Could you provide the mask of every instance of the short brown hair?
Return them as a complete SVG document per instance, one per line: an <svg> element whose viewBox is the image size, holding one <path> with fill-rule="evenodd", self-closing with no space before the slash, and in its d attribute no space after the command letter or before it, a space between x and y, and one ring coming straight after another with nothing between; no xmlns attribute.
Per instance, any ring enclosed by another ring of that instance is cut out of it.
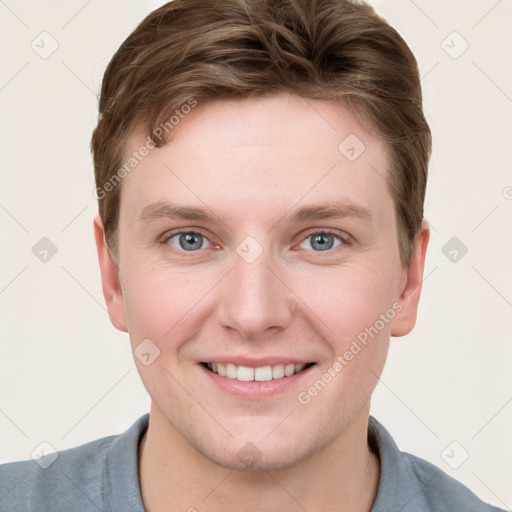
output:
<svg viewBox="0 0 512 512"><path fill-rule="evenodd" d="M183 105L223 98L243 98L282 91L287 91L306 98L343 100L371 130L380 135L387 145L390 156L390 168L386 177L389 189L395 203L401 263L406 267L410 262L412 243L421 225L428 167L431 151L431 133L422 109L422 94L417 62L403 38L369 6L355 0L174 0L150 13L122 44L105 70L99 104L100 117L91 140L100 214L112 255L117 255L117 233L121 184L116 182L127 172L122 160L127 140L137 127L144 126L149 142L158 148L166 142L154 134Z"/></svg>

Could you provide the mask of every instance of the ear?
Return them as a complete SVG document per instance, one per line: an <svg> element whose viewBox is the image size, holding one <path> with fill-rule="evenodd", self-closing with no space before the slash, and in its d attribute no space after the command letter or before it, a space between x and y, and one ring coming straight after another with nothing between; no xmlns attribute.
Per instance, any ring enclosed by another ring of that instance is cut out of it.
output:
<svg viewBox="0 0 512 512"><path fill-rule="evenodd" d="M107 246L103 224L99 214L97 214L94 220L94 231L101 274L103 292L107 307L110 319L115 328L127 333L124 303L121 287L119 281L119 270L117 265L113 260Z"/></svg>
<svg viewBox="0 0 512 512"><path fill-rule="evenodd" d="M404 275L400 290L401 294L398 300L402 307L393 321L391 332L391 336L398 337L408 334L413 328L416 322L418 306L422 287L426 251L430 235L430 230L427 221L423 220L419 231L413 244L411 257L411 261L407 269L403 269Z"/></svg>

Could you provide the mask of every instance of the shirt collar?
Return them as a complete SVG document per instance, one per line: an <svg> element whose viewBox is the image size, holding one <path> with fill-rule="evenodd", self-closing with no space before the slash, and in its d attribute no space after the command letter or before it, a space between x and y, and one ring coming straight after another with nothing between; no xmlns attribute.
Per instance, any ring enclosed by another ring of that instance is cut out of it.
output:
<svg viewBox="0 0 512 512"><path fill-rule="evenodd" d="M128 512L145 512L142 500L138 471L138 454L139 442L147 429L149 421L149 412L136 421L126 432L115 439L109 452L104 479L104 492L111 495L106 497L112 510L122 510ZM407 474L402 461L401 453L391 436L383 426L374 418L370 415L368 430L368 442L370 447L380 460L380 474L377 494L371 512L383 512L395 510L396 505L403 507L410 498L404 495L404 489L409 488L406 484Z"/></svg>
<svg viewBox="0 0 512 512"><path fill-rule="evenodd" d="M113 443L109 452L104 479L104 487L105 499L111 510L127 512L145 512L142 500L138 471L138 449L140 440L147 429L149 420L149 412L141 417L123 434L117 437Z"/></svg>

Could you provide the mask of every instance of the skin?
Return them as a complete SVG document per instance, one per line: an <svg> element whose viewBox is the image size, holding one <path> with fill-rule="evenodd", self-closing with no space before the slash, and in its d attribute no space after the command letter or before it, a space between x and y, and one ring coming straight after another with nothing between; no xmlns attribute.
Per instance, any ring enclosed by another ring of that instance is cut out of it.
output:
<svg viewBox="0 0 512 512"><path fill-rule="evenodd" d="M363 128L347 107L332 101L307 100L285 93L246 100L221 100L199 105L174 129L170 143L151 151L122 182L117 263L109 255L100 218L95 218L95 230L105 298L113 326L130 334L132 349L149 338L161 353L148 367L135 358L139 373L152 401L149 426L139 450L139 473L144 504L148 511L190 510L207 511L322 510L369 511L378 491L379 459L367 448L367 430L371 395L386 360L390 337L408 334L415 324L429 231L424 221L414 243L411 264L405 269L400 262L394 205L383 177L387 172L389 156L383 141ZM316 363L296 387L262 400L241 400L212 385L197 361L228 354L295 356ZM357 335L373 324L395 304L401 309L307 405L297 401L298 392L306 391L348 350ZM140 220L144 208L158 200L203 208L215 216L214 221L159 219ZM369 219L354 215L316 220L290 221L298 207L328 203L355 205L370 212ZM367 147L355 161L349 161L337 147L350 134L355 134ZM177 227L199 232L199 250L185 251L178 236L169 237ZM254 262L248 264L235 250L250 235L263 250ZM249 441L258 448L262 458L249 469L236 455ZM321 252L310 234L327 230L342 238L326 238L334 247ZM146 134L140 129L128 139L127 156L144 144Z"/></svg>

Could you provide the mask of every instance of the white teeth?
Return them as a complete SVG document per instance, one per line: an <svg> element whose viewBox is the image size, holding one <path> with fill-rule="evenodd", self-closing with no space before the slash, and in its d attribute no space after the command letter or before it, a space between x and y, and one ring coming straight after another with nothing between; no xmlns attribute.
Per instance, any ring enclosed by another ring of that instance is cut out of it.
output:
<svg viewBox="0 0 512 512"><path fill-rule="evenodd" d="M236 378L241 381L251 381L255 380L255 372L254 368L247 367L243 366L238 366L238 368Z"/></svg>
<svg viewBox="0 0 512 512"><path fill-rule="evenodd" d="M268 365L263 367L254 368L240 365L240 367L232 363L223 364L221 363L207 363L208 368L221 376L246 382L255 381L263 382L282 378L286 376L290 376L301 371L305 368L306 364L286 364L288 365L279 364L272 366Z"/></svg>
<svg viewBox="0 0 512 512"><path fill-rule="evenodd" d="M227 363L226 366L226 377L234 379L237 377L237 367L236 365L231 363Z"/></svg>
<svg viewBox="0 0 512 512"><path fill-rule="evenodd" d="M272 367L272 378L275 379L281 378L285 376L284 371L284 366L283 364L279 364Z"/></svg>
<svg viewBox="0 0 512 512"><path fill-rule="evenodd" d="M272 380L272 367L270 366L267 366L263 367L259 367L255 369L255 381L268 381Z"/></svg>
<svg viewBox="0 0 512 512"><path fill-rule="evenodd" d="M295 365L293 364L287 364L284 368L284 369L285 376L290 376L294 374L295 370Z"/></svg>

